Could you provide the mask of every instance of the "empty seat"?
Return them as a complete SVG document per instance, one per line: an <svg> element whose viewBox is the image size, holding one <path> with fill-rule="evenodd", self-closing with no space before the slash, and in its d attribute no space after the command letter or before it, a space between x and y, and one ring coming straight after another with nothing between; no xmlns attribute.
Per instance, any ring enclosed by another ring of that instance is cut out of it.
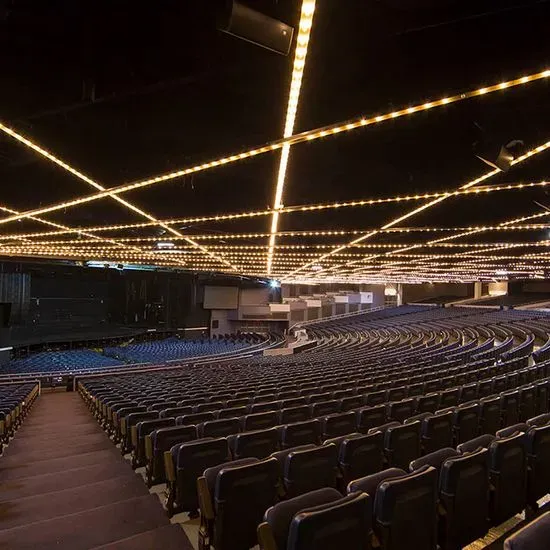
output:
<svg viewBox="0 0 550 550"><path fill-rule="evenodd" d="M322 440L353 433L356 429L355 414L353 411L348 412L332 414L325 417L321 420Z"/></svg>
<svg viewBox="0 0 550 550"><path fill-rule="evenodd" d="M283 483L287 497L291 497L324 487L336 487L337 471L337 449L334 443L322 446L295 450L291 450L286 457L284 464L283 475Z"/></svg>
<svg viewBox="0 0 550 550"><path fill-rule="evenodd" d="M488 449L495 438L495 436L490 434L484 434L461 444L457 446L457 450L462 453L466 453L475 451L481 448L485 448Z"/></svg>
<svg viewBox="0 0 550 550"><path fill-rule="evenodd" d="M279 416L278 420L280 424L288 424L296 422L305 421L311 418L311 414L309 406L306 405L296 406L297 407L284 408L279 411Z"/></svg>
<svg viewBox="0 0 550 550"><path fill-rule="evenodd" d="M213 420L217 419L213 412L203 412L201 413L196 413L183 415L176 418L176 425L196 425L200 423Z"/></svg>
<svg viewBox="0 0 550 550"><path fill-rule="evenodd" d="M340 399L340 410L344 412L360 408L363 404L363 400L362 396L356 395L355 396L351 396Z"/></svg>
<svg viewBox="0 0 550 550"><path fill-rule="evenodd" d="M374 531L381 543L384 550L436 550L437 546L437 488L438 478L436 470L431 467L427 466L422 469L403 476L386 479L379 484L376 490L374 508Z"/></svg>
<svg viewBox="0 0 550 550"><path fill-rule="evenodd" d="M505 540L504 545L504 550L541 550L550 546L550 512L547 512L524 527Z"/></svg>
<svg viewBox="0 0 550 550"><path fill-rule="evenodd" d="M183 443L197 439L197 431L195 426L173 426L171 427L160 428L155 430L145 438L146 472L147 483L149 487L156 483L161 483L165 481L164 453L169 451L174 445Z"/></svg>
<svg viewBox="0 0 550 550"><path fill-rule="evenodd" d="M519 423L500 429L496 434L496 438L501 438L510 437L510 436L520 432L526 433L529 429L529 426L525 423Z"/></svg>
<svg viewBox="0 0 550 550"><path fill-rule="evenodd" d="M408 424L391 426L386 429L384 436L384 453L389 466L400 468L407 470L411 461L419 457L421 452L420 441L420 432L421 426L420 422L416 421Z"/></svg>
<svg viewBox="0 0 550 550"><path fill-rule="evenodd" d="M317 402L310 405L311 416L312 418L323 417L335 413L339 412L339 405L338 401L334 400L327 401Z"/></svg>
<svg viewBox="0 0 550 550"><path fill-rule="evenodd" d="M449 448L444 448L425 455L411 462L409 468L411 472L422 469L425 466L430 466L434 468L439 472L447 459L457 456L461 456L459 452L452 448L448 447Z"/></svg>
<svg viewBox="0 0 550 550"><path fill-rule="evenodd" d="M322 488L278 503L268 509L264 515L264 521L258 528L258 539L261 550L287 550L288 535L291 523L295 515L304 510L312 507L337 501L342 498L341 494L333 488Z"/></svg>
<svg viewBox="0 0 550 550"><path fill-rule="evenodd" d="M383 432L376 431L367 435L357 433L326 441L325 444L334 443L338 446L338 464L342 478L342 484L344 488L353 480L366 476L381 470L383 466L384 459L383 446Z"/></svg>
<svg viewBox="0 0 550 550"><path fill-rule="evenodd" d="M549 410L549 401L550 395L549 382L545 380L546 381L540 381L535 384L536 398L536 413L539 414L547 413Z"/></svg>
<svg viewBox="0 0 550 550"><path fill-rule="evenodd" d="M403 422L407 418L413 415L415 411L416 407L416 400L413 398L408 398L400 401L388 403L386 407L386 416L389 421L394 421Z"/></svg>
<svg viewBox="0 0 550 550"><path fill-rule="evenodd" d="M421 421L421 441L422 451L426 454L431 453L440 449L453 446L453 412L442 412L428 416Z"/></svg>
<svg viewBox="0 0 550 550"><path fill-rule="evenodd" d="M321 393L317 393L310 395L306 398L307 403L311 405L317 403L323 402L332 400L331 399L331 393L329 392L325 392Z"/></svg>
<svg viewBox="0 0 550 550"><path fill-rule="evenodd" d="M209 421L202 423L197 426L198 435L200 438L211 437L222 437L238 433L240 430L240 422L238 418L226 418L217 420Z"/></svg>
<svg viewBox="0 0 550 550"><path fill-rule="evenodd" d="M248 406L248 411L250 414L259 413L270 411L278 411L280 405L279 401L271 401L269 402L255 403Z"/></svg>
<svg viewBox="0 0 550 550"><path fill-rule="evenodd" d="M277 423L277 412L275 411L262 412L264 413L249 414L241 418L241 429L244 431L259 430L274 427Z"/></svg>
<svg viewBox="0 0 550 550"><path fill-rule="evenodd" d="M516 514L521 512L525 507L527 494L526 479L527 456L526 449L526 435L521 433L507 438L493 440L489 448L491 490L490 515L493 525L497 525Z"/></svg>
<svg viewBox="0 0 550 550"><path fill-rule="evenodd" d="M454 388L452 389L448 389L441 391L439 395L440 397L439 408L445 408L458 405L459 402L460 392L458 388Z"/></svg>
<svg viewBox="0 0 550 550"><path fill-rule="evenodd" d="M479 403L480 430L481 434L496 434L501 425L501 412L500 410L501 402L499 397L495 396L481 399Z"/></svg>
<svg viewBox="0 0 550 550"><path fill-rule="evenodd" d="M386 402L386 390L381 390L367 393L364 399L364 404L368 406L373 406L382 404Z"/></svg>
<svg viewBox="0 0 550 550"><path fill-rule="evenodd" d="M459 403L465 403L476 400L478 397L478 388L477 383L469 383L471 384L466 384L462 386L459 390Z"/></svg>
<svg viewBox="0 0 550 550"><path fill-rule="evenodd" d="M218 412L217 418L221 420L227 418L238 418L246 415L248 411L246 406L237 406L233 407L222 409Z"/></svg>
<svg viewBox="0 0 550 550"><path fill-rule="evenodd" d="M439 407L439 393L433 393L425 395L416 398L416 413L430 412L434 413Z"/></svg>
<svg viewBox="0 0 550 550"><path fill-rule="evenodd" d="M524 422L536 415L536 392L534 386L526 386L518 389L519 399L519 421Z"/></svg>
<svg viewBox="0 0 550 550"><path fill-rule="evenodd" d="M228 444L225 438L212 439L207 438L176 445L165 456L165 460L167 480L167 508L170 516L175 511L190 512L192 516L196 515L199 505L197 491L197 480L206 469L227 462L230 458Z"/></svg>
<svg viewBox="0 0 550 550"><path fill-rule="evenodd" d="M225 408L225 403L221 401L216 401L212 402L196 404L193 408L193 413L212 412L216 412L221 409Z"/></svg>
<svg viewBox="0 0 550 550"><path fill-rule="evenodd" d="M442 512L440 516L440 531L442 535L441 546L442 550L455 550L469 544L487 533L489 526L488 518L489 506L489 472L488 453L487 449L480 449L475 452L448 458L441 465L439 477L439 483L440 491L439 495Z"/></svg>
<svg viewBox="0 0 550 550"><path fill-rule="evenodd" d="M541 498L550 493L550 424L540 426L536 426L532 428L527 432L526 443L528 466L527 476L527 501L531 508L538 509L537 501Z"/></svg>
<svg viewBox="0 0 550 550"><path fill-rule="evenodd" d="M480 408L477 402L471 403L464 403L453 409L453 426L454 442L456 446L477 436L479 432L479 418Z"/></svg>
<svg viewBox="0 0 550 550"><path fill-rule="evenodd" d="M407 389L404 385L399 387L391 388L387 390L386 399L388 401L401 401L407 397Z"/></svg>
<svg viewBox="0 0 550 550"><path fill-rule="evenodd" d="M249 398L245 397L238 397L240 398L230 399L226 401L226 407L229 408L246 407L249 403Z"/></svg>
<svg viewBox="0 0 550 550"><path fill-rule="evenodd" d="M192 414L192 406L182 407L174 406L176 407L171 407L160 410L159 415L160 418L170 417L174 417L176 418L183 415Z"/></svg>
<svg viewBox="0 0 550 550"><path fill-rule="evenodd" d="M513 391L509 391L501 394L500 398L501 414L501 426L505 427L519 422L519 394L517 390Z"/></svg>
<svg viewBox="0 0 550 550"><path fill-rule="evenodd" d="M541 427L550 424L550 413L545 413L531 418L526 421L526 424L531 427Z"/></svg>
<svg viewBox="0 0 550 550"><path fill-rule="evenodd" d="M295 398L285 399L281 401L280 402L280 408L283 409L290 408L307 405L307 401L306 401L305 397L297 397Z"/></svg>
<svg viewBox="0 0 550 550"><path fill-rule="evenodd" d="M318 419L306 420L308 421L294 423L285 425L280 429L281 433L281 445L282 449L295 447L300 445L313 444L319 444L321 439L321 423Z"/></svg>
<svg viewBox="0 0 550 550"><path fill-rule="evenodd" d="M287 547L288 550L332 550L340 545L348 550L369 550L372 526L370 517L367 512L370 507L370 496L364 493L357 493L348 495L335 502L306 509L295 515L290 525Z"/></svg>
<svg viewBox="0 0 550 550"><path fill-rule="evenodd" d="M276 502L278 472L277 461L271 457L261 461L250 459L223 464L206 470L198 482L201 517L201 524L199 530L199 548L207 548L211 545L216 550L240 550L257 545L257 528L262 521L264 512Z"/></svg>
<svg viewBox="0 0 550 550"><path fill-rule="evenodd" d="M137 424L142 421L148 420L159 419L158 412L154 411L150 411L146 412L139 412L131 413L122 419L121 428L122 437L121 450L122 455L132 451L132 432L134 432L134 436L137 444L137 436L134 429Z"/></svg>
<svg viewBox="0 0 550 550"><path fill-rule="evenodd" d="M370 429L383 424L386 422L386 408L384 404L372 407L365 407L356 411L356 423L358 431L366 434Z"/></svg>
<svg viewBox="0 0 550 550"><path fill-rule="evenodd" d="M228 441L232 455L235 460L239 459L252 457L262 459L268 456L277 450L278 446L278 433L276 428L269 428L271 429L251 431L229 436Z"/></svg>

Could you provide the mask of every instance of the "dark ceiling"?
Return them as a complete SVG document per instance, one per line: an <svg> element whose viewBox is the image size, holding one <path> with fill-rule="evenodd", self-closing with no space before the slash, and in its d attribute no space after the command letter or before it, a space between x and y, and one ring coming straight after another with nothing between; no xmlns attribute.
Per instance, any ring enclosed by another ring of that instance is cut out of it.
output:
<svg viewBox="0 0 550 550"><path fill-rule="evenodd" d="M77 2L73 0L0 0L0 121L108 188L243 151L282 137L294 49L287 58L218 31L215 24L220 2L212 0L158 0L149 3L120 0ZM550 67L550 0L317 0L294 133L365 115L377 114L546 70ZM549 78L531 83L291 148L283 203L287 206L452 190L491 170L473 154L474 141L502 145L514 139L523 140L526 151L550 140ZM314 264L297 272L297 279L330 277L397 280L417 271L417 279L445 279L464 262L458 258L430 259L426 255L471 252L468 248L419 248L417 258L387 255L388 250L352 247L317 262L316 257L368 230L378 228L423 203L415 202L282 215L278 231L347 231L342 236L278 236L277 244L295 247L276 249L273 277L282 278L307 262ZM279 151L126 193L121 197L158 219L166 220L266 209L272 206L280 155ZM92 187L0 132L0 207L23 212L93 193ZM462 227L492 224L544 212L537 203L550 205L545 186L532 189L452 198L401 223L399 227ZM121 259L120 239L151 238L147 241L130 241L133 247L151 248L166 231L158 226L96 233L100 237L118 240L109 251L89 250L107 244L90 237L85 246L75 244L76 234L6 240L7 235L56 230L27 219L0 225L0 254L64 257L70 259ZM144 218L108 197L41 216L43 220L79 228L143 222ZM266 275L267 237L200 239L211 251L225 256L243 274ZM269 232L271 216L225 221L185 222L174 225L181 234L202 237ZM541 181L549 178L550 150L486 181L487 185ZM538 253L543 269L548 242L535 247L514 247L513 252L499 248L475 276L487 276L533 260L519 257ZM531 230L488 232L450 241L457 243L536 243L548 237L545 226ZM301 0L249 0L249 6L297 28ZM181 255L157 257L190 269L228 270L182 240ZM447 233L376 234L361 244L416 244L455 234ZM344 265L360 255L376 255L364 270ZM70 240L62 251L43 242ZM443 266L436 278L425 262ZM546 216L532 222L546 225Z"/></svg>

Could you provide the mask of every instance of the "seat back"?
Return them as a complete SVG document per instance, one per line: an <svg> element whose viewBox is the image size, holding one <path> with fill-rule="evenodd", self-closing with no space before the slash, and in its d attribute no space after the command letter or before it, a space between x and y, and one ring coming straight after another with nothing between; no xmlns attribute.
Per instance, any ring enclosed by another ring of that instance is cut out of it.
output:
<svg viewBox="0 0 550 550"><path fill-rule="evenodd" d="M297 422L283 426L281 430L281 444L282 448L289 448L301 445L312 444L319 444L321 437L321 424L319 420L314 419L301 422Z"/></svg>
<svg viewBox="0 0 550 550"><path fill-rule="evenodd" d="M408 424L390 427L386 430L384 438L384 452L389 466L400 468L404 470L408 470L410 462L419 457L421 452L420 435L420 430L421 426L420 422L416 421Z"/></svg>
<svg viewBox="0 0 550 550"><path fill-rule="evenodd" d="M491 444L489 449L491 482L494 488L491 506L491 518L494 524L499 524L516 514L521 512L525 507L527 494L526 477L527 458L526 445L526 436L523 432L504 439L495 439Z"/></svg>
<svg viewBox="0 0 550 550"><path fill-rule="evenodd" d="M261 549L266 548L269 541L264 541L262 535L266 530L266 526L269 532L264 538L270 538L275 542L276 550L286 550L290 525L295 515L304 510L312 507L337 501L341 499L341 494L336 490L332 488L323 488L277 503L266 511L264 515L264 522L258 529L258 536Z"/></svg>
<svg viewBox="0 0 550 550"><path fill-rule="evenodd" d="M322 430L322 440L339 436L353 433L356 429L355 413L351 411L349 412L331 414L325 417L321 420Z"/></svg>
<svg viewBox="0 0 550 550"><path fill-rule="evenodd" d="M354 435L347 438L341 443L339 451L339 465L345 486L353 480L366 476L381 470L383 466L384 457L383 450L383 432L375 432L368 435Z"/></svg>
<svg viewBox="0 0 550 550"><path fill-rule="evenodd" d="M258 430L270 428L277 424L277 411L269 411L267 412L257 413L253 414L249 414L241 418L241 429L244 431Z"/></svg>
<svg viewBox="0 0 550 550"><path fill-rule="evenodd" d="M227 418L238 418L247 414L247 406L234 406L236 407L231 407L219 410L217 417L219 420Z"/></svg>
<svg viewBox="0 0 550 550"><path fill-rule="evenodd" d="M504 543L504 550L538 550L547 547L550 540L550 511L542 515L506 539Z"/></svg>
<svg viewBox="0 0 550 550"><path fill-rule="evenodd" d="M265 511L276 502L278 472L276 459L268 458L254 463L234 466L227 465L217 473L213 495L213 501L215 513L214 536L214 548L222 550L239 550L252 547L257 544L256 532ZM207 469L205 476L208 481L209 476Z"/></svg>
<svg viewBox="0 0 550 550"><path fill-rule="evenodd" d="M228 441L231 452L234 459L248 458L251 457L262 459L267 457L272 453L276 451L278 446L278 432L276 428L269 428L271 429L251 431L229 436Z"/></svg>
<svg viewBox="0 0 550 550"><path fill-rule="evenodd" d="M197 492L197 480L203 473L207 469L226 462L230 459L228 446L226 438L211 439L207 438L177 445L170 450L176 469L176 501L181 511L192 512L197 510L199 506Z"/></svg>
<svg viewBox="0 0 550 550"><path fill-rule="evenodd" d="M311 414L312 418L323 417L335 413L339 412L339 405L338 401L334 400L329 400L325 401L317 402L310 405Z"/></svg>
<svg viewBox="0 0 550 550"><path fill-rule="evenodd" d="M182 407L174 406L176 407L170 407L160 410L159 414L160 418L170 417L174 417L176 418L180 416L188 414L192 414L192 406Z"/></svg>
<svg viewBox="0 0 550 550"><path fill-rule="evenodd" d="M371 517L368 515L370 496L365 493L355 493L342 498L335 502L323 504L303 510L297 514L291 522L288 539L287 550L331 550L341 547L347 550L370 550Z"/></svg>
<svg viewBox="0 0 550 550"><path fill-rule="evenodd" d="M452 447L453 443L453 412L434 414L426 418L422 421L421 428L421 439L422 449L424 453L430 453L446 447Z"/></svg>
<svg viewBox="0 0 550 550"><path fill-rule="evenodd" d="M360 408L363 404L363 400L362 396L358 395L353 395L355 396L350 396L341 398L339 402L340 404L340 410L344 412Z"/></svg>
<svg viewBox="0 0 550 550"><path fill-rule="evenodd" d="M457 445L474 438L479 434L479 404L475 402L473 403L466 403L456 408L453 413L453 427L455 444Z"/></svg>
<svg viewBox="0 0 550 550"><path fill-rule="evenodd" d="M500 397L501 401L501 426L509 426L519 422L519 394L517 390L503 393Z"/></svg>
<svg viewBox="0 0 550 550"><path fill-rule="evenodd" d="M518 391L519 395L519 420L523 422L536 415L536 392L534 386L521 387Z"/></svg>
<svg viewBox="0 0 550 550"><path fill-rule="evenodd" d="M416 398L416 412L419 413L430 412L434 413L439 407L439 393L431 393L426 395L420 396Z"/></svg>
<svg viewBox="0 0 550 550"><path fill-rule="evenodd" d="M496 434L501 425L500 398L496 396L494 397L484 398L480 400L479 408L480 412L480 430L481 434Z"/></svg>
<svg viewBox="0 0 550 550"><path fill-rule="evenodd" d="M176 417L176 425L196 425L208 421L215 420L215 416L213 412L206 411L208 412L188 414Z"/></svg>
<svg viewBox="0 0 550 550"><path fill-rule="evenodd" d="M489 526L488 518L489 512L489 453L487 449L480 449L474 452L449 458L442 464L440 471L440 501L445 511L445 517L442 523L448 548L460 548L469 544L487 533Z"/></svg>
<svg viewBox="0 0 550 550"><path fill-rule="evenodd" d="M411 550L437 550L437 485L438 477L435 469L428 466L423 469L401 477L383 481L377 488L374 507L375 511L375 518L374 529L385 550L400 550L404 548Z"/></svg>
<svg viewBox="0 0 550 550"><path fill-rule="evenodd" d="M210 421L202 423L197 426L198 434L200 438L209 437L222 437L238 433L240 430L240 422L238 418L226 418L222 419Z"/></svg>
<svg viewBox="0 0 550 550"><path fill-rule="evenodd" d="M535 502L550 492L550 424L545 425L531 428L527 434L528 472L528 503L536 509Z"/></svg>
<svg viewBox="0 0 550 550"><path fill-rule="evenodd" d="M405 419L413 415L415 411L416 406L416 402L415 398L408 398L400 401L388 403L386 413L387 419L390 421L404 422Z"/></svg>
<svg viewBox="0 0 550 550"><path fill-rule="evenodd" d="M286 458L284 469L284 483L287 495L291 497L324 487L336 487L337 467L338 459L336 446L333 444L329 444L318 447L293 451Z"/></svg>
<svg viewBox="0 0 550 550"><path fill-rule="evenodd" d="M385 423L386 421L386 408L384 404L371 407L365 407L356 411L356 422L358 431L366 434L369 430Z"/></svg>
<svg viewBox="0 0 550 550"><path fill-rule="evenodd" d="M279 413L279 424L288 424L310 420L311 414L309 406L305 405L300 405L300 406L285 408L281 409Z"/></svg>

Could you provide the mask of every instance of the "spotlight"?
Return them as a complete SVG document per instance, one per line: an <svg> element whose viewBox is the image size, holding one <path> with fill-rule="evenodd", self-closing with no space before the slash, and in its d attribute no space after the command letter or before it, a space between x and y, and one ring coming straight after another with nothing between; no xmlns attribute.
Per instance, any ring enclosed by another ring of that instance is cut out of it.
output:
<svg viewBox="0 0 550 550"><path fill-rule="evenodd" d="M175 247L175 245L173 242L169 241L158 241L156 245L158 249L171 249Z"/></svg>
<svg viewBox="0 0 550 550"><path fill-rule="evenodd" d="M270 287L273 288L279 288L280 286L280 282L276 280L271 280L269 283Z"/></svg>

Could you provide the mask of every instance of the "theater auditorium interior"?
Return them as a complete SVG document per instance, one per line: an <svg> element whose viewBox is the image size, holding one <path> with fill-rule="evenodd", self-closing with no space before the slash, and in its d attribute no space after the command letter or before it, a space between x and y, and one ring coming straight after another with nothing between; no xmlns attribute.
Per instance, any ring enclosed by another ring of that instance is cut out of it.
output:
<svg viewBox="0 0 550 550"><path fill-rule="evenodd" d="M550 167L550 0L158 0L144 4L127 0L0 0L0 550L537 550L550 549Z"/></svg>

